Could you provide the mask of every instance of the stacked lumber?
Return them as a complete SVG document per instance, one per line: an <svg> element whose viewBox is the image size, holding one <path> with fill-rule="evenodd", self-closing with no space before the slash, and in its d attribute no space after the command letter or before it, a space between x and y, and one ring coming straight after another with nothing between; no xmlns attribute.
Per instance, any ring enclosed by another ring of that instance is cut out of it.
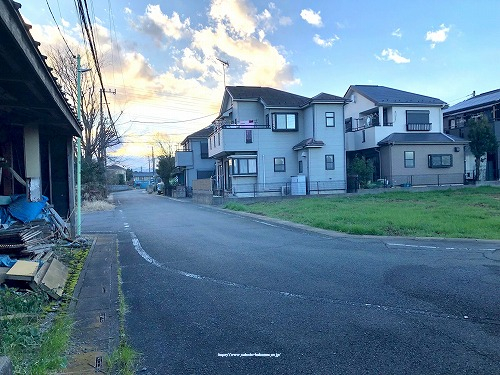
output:
<svg viewBox="0 0 500 375"><path fill-rule="evenodd" d="M19 260L6 272L0 271L0 275L5 283L25 287L34 290L41 290L48 294L52 299L59 299L63 294L64 287L68 276L68 269L65 265L51 255L49 259L37 261L27 260ZM2 269L7 267L0 267Z"/></svg>

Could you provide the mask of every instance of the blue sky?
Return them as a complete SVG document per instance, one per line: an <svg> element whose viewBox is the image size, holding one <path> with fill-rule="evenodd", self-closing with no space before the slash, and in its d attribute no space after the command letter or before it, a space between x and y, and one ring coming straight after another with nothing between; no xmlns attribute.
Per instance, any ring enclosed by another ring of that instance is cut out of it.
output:
<svg viewBox="0 0 500 375"><path fill-rule="evenodd" d="M147 167L145 156L151 149L149 135L154 133L175 143L191 133L209 124L219 108L223 93L223 70L218 58L230 63L226 73L226 84L268 86L307 96L325 92L342 96L351 84L367 84L382 85L439 98L452 105L463 100L474 90L479 93L499 88L498 69L500 27L497 22L500 11L500 2L493 0L469 1L271 1L251 0L168 0L160 4L143 1L109 1L88 2L96 33L98 47L104 66L106 88L117 89L117 95L110 98L111 111L116 114L123 112L117 126L126 143L114 154L121 156L123 164L134 168ZM21 13L33 26L32 33L42 44L42 48L63 43L45 1L34 0L22 3ZM71 46L82 45L82 38L73 1L48 0L57 22Z"/></svg>

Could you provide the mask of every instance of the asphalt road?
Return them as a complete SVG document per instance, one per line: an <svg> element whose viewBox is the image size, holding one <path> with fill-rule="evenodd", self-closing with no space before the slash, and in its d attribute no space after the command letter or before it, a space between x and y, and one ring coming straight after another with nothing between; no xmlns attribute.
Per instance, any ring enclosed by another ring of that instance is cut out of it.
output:
<svg viewBox="0 0 500 375"><path fill-rule="evenodd" d="M126 329L132 346L142 353L139 374L495 374L500 374L500 249L500 242L425 240L330 235L323 231L315 232L265 219L175 200L138 191L115 193L116 210L100 215L99 231L118 232L124 294L130 310L126 317Z"/></svg>

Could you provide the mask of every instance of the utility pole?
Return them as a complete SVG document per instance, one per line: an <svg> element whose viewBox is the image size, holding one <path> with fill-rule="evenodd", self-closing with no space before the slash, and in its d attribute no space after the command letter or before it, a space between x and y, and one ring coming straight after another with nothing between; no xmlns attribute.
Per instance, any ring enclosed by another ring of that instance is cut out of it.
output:
<svg viewBox="0 0 500 375"><path fill-rule="evenodd" d="M224 89L226 86L225 73L225 69L229 67L229 65L228 61L224 61L218 58L215 58L220 62L221 62L223 67L224 83Z"/></svg>
<svg viewBox="0 0 500 375"><path fill-rule="evenodd" d="M106 147L106 131L104 122L103 105L103 93L110 93L116 95L116 90L106 89L100 89L100 128L98 136L99 141L98 142L98 158L101 158L102 162L105 168L107 163L106 158L107 160Z"/></svg>
<svg viewBox="0 0 500 375"><path fill-rule="evenodd" d="M81 236L81 137L77 137L77 176L76 209L76 236ZM77 62L77 117L78 123L80 126L81 118L81 74L89 71L92 69L85 68L81 68L81 58L78 54L76 58Z"/></svg>

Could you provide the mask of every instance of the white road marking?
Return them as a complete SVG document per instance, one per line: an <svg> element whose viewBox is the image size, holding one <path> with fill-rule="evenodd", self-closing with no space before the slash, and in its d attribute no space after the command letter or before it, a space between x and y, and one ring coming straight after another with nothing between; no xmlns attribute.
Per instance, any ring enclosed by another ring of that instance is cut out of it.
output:
<svg viewBox="0 0 500 375"><path fill-rule="evenodd" d="M212 282L220 285L281 295L284 297L316 302L328 303L336 305L350 306L356 308L368 308L375 309L397 313L425 316L435 318L458 320L470 320L475 322L479 322L483 324L494 324L498 326L499 322L493 319L481 317L474 317L470 315L453 315L444 313L418 309L389 306L368 303L356 302L330 298L311 296L264 288L255 286L236 283L191 273L168 267L152 258L142 247L136 235L132 232L130 232L134 247L138 254L149 263L161 269L176 273L182 276L199 280Z"/></svg>
<svg viewBox="0 0 500 375"><path fill-rule="evenodd" d="M278 227L278 226L267 222L256 220L251 220L253 221L257 223L258 223L269 226L274 227Z"/></svg>

